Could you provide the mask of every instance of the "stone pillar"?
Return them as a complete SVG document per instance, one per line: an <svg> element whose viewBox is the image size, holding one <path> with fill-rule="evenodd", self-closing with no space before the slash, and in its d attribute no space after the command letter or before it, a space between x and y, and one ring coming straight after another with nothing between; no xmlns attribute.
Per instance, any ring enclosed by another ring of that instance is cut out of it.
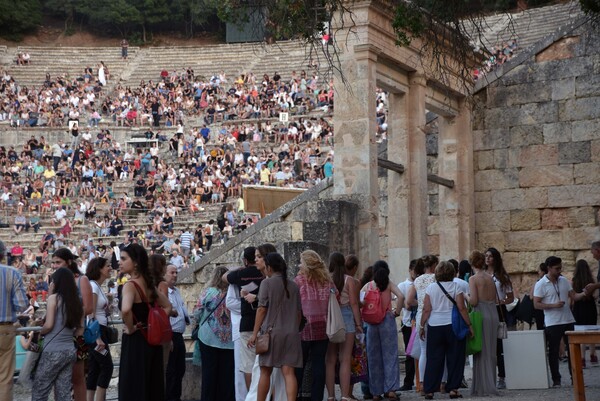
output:
<svg viewBox="0 0 600 401"><path fill-rule="evenodd" d="M379 211L377 169L377 148L375 139L376 125L375 95L376 89L376 66L379 50L371 45L354 45L349 47L341 56L341 68L347 82L343 83L337 70L335 75L336 101L334 119L334 136L335 146L334 169L334 197L351 201L359 205L357 241L357 253L362 266L367 266L379 258L379 229L378 225Z"/></svg>
<svg viewBox="0 0 600 401"><path fill-rule="evenodd" d="M440 259L454 258L458 260L466 258L474 246L474 188L473 165L473 152L470 108L467 100L459 100L459 114L455 117L439 117L439 151L438 155L439 175L444 178L454 180L455 184L454 188L445 187L440 185L439 194L439 223Z"/></svg>
<svg viewBox="0 0 600 401"><path fill-rule="evenodd" d="M399 281L407 277L409 261L427 254L427 218L428 214L427 191L427 165L425 125L426 121L425 99L426 81L425 76L418 74L411 74L409 78L409 89L407 94L390 94L388 134L388 160L405 165L405 172L401 175L392 171L388 171L388 244L389 262L394 280Z"/></svg>

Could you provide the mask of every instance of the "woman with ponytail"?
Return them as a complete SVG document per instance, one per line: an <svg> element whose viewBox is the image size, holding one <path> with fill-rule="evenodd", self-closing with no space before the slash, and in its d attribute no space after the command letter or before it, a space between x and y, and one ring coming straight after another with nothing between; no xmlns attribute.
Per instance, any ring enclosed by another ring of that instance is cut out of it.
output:
<svg viewBox="0 0 600 401"><path fill-rule="evenodd" d="M93 313L93 291L89 279L79 270L76 260L79 258L71 252L68 248L59 248L54 253L51 261L51 265L54 270L64 267L68 268L73 274L79 299L82 304L84 318ZM89 356L89 350L83 339L83 330L76 333L74 340L77 353L77 360L73 368L72 381L74 401L86 401L86 385L84 367L84 362Z"/></svg>
<svg viewBox="0 0 600 401"><path fill-rule="evenodd" d="M121 251L119 266L121 272L128 274L132 277L123 287L121 312L124 325L123 332L119 376L119 399L131 401L163 401L165 397L165 387L163 361L163 349L162 345L154 346L148 344L140 329L147 325L148 307L146 300L151 304L157 302L165 311L169 315L171 311L171 305L167 297L156 289L149 265L147 252L141 245L131 244Z"/></svg>
<svg viewBox="0 0 600 401"><path fill-rule="evenodd" d="M302 352L299 328L301 316L301 309L299 289L296 283L287 277L287 264L281 255L277 253L269 253L264 257L266 277L261 283L258 298L259 302L253 334L248 342L248 346L254 346L259 332L271 331L269 348L267 352L259 356L260 374L257 396L257 401L265 401L270 387L271 373L274 367L280 367L284 377L287 396L287 401L295 401L297 394L297 382L295 374L295 368L302 368Z"/></svg>

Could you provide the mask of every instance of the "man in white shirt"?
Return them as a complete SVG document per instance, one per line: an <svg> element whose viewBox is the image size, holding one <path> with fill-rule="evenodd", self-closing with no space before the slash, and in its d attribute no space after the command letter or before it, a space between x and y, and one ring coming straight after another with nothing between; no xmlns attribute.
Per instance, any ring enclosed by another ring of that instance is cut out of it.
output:
<svg viewBox="0 0 600 401"><path fill-rule="evenodd" d="M176 267L178 272L179 271L183 268L184 264L184 258L180 255L179 254L177 250L172 250L172 255L170 259L170 263Z"/></svg>
<svg viewBox="0 0 600 401"><path fill-rule="evenodd" d="M183 334L190 322L189 316L183 299L179 291L175 286L177 279L177 267L171 264L167 266L164 278L168 286L168 297L172 307L170 321L173 333L172 342L172 348L170 352L166 372L166 400L171 401L180 401L182 392L182 382L185 372L186 363L185 360L186 350L183 338Z"/></svg>
<svg viewBox="0 0 600 401"><path fill-rule="evenodd" d="M575 293L569 281L561 275L562 267L562 262L561 258L554 256L549 256L545 262L549 272L541 278L536 284L534 288L534 307L544 311L545 333L548 344L548 361L553 382L553 387L561 387L561 376L559 370L559 349L561 340L564 339L568 353L568 337L564 335L566 331L574 330L574 324L575 320L571 311L569 299L573 301L581 300L585 296L585 292ZM570 359L569 360L569 372L571 372Z"/></svg>

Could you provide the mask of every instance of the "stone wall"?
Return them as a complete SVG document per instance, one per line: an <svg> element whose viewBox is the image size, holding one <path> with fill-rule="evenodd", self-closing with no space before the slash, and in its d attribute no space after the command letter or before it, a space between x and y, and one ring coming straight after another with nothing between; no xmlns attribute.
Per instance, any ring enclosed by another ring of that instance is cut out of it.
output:
<svg viewBox="0 0 600 401"><path fill-rule="evenodd" d="M600 203L600 65L598 38L586 24L564 37L558 37L541 48L533 49L523 62L503 74L476 93L473 116L476 242L479 250L491 246L498 248L502 254L507 268L521 287L528 288L535 278L533 273L546 257L553 254L563 258L565 275L571 276L576 260L583 258L589 261L593 270L597 267L589 252L590 242L600 239L598 224L598 210Z"/></svg>

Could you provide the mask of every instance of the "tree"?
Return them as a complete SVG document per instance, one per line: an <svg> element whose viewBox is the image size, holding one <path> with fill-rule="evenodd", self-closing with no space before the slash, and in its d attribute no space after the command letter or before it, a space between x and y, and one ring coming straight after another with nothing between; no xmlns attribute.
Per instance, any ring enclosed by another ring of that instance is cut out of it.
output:
<svg viewBox="0 0 600 401"><path fill-rule="evenodd" d="M141 24L142 19L138 10L126 0L84 0L84 4L80 10L88 19L91 26L97 29L102 29L102 27L110 27L116 29L122 37L128 37L134 26Z"/></svg>
<svg viewBox="0 0 600 401"><path fill-rule="evenodd" d="M21 0L17 1L11 0L0 0L0 34L15 37L34 29L40 24L42 16L41 8L39 0Z"/></svg>
<svg viewBox="0 0 600 401"><path fill-rule="evenodd" d="M185 34L187 38L193 38L196 28L202 26L208 22L209 17L216 16L218 0L172 0L170 6L171 14L170 19L177 21L183 21L184 23Z"/></svg>
<svg viewBox="0 0 600 401"><path fill-rule="evenodd" d="M129 0L132 6L136 8L138 11L140 19L140 23L142 30L142 39L145 44L147 41L147 30L153 26L151 25L157 24L163 21L167 21L170 17L169 10L166 0Z"/></svg>

